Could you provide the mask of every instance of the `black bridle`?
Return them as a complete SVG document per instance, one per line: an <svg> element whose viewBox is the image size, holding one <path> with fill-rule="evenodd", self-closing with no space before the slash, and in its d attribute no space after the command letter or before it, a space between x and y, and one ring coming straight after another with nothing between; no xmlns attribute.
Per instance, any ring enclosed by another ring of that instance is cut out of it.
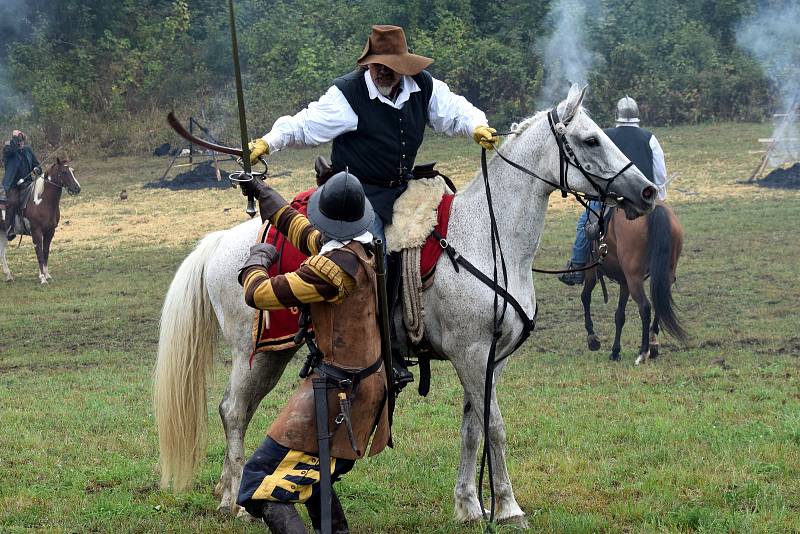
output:
<svg viewBox="0 0 800 534"><path fill-rule="evenodd" d="M485 147L481 154L481 165L486 191L490 222L491 247L493 258L493 276L491 280L456 252L444 239L440 239L440 244L456 267L456 261L494 290L492 339L486 363L483 414L483 429L484 443L479 474L478 495L484 521L487 521L487 531L491 530L495 515L495 493L489 436L490 431L491 397L495 369L497 365L516 351L529 336L535 326L535 319L528 318L515 298L507 292L508 279L507 270L493 207ZM634 164L630 162L611 177L607 178L590 172L580 163L566 137L569 121L561 122L556 107L548 111L548 122L559 149L559 184L555 183L540 176L533 171L507 158L495 146L495 152L499 158L514 168L560 190L565 199L570 193L584 207L597 215L600 227L601 242L604 234L602 214L613 182ZM497 343L503 334L502 326L509 303L523 320L523 332L521 337L507 354L497 357ZM576 168L594 188L596 194L582 193L570 187L568 178L569 166ZM483 505L483 481L485 468L488 472L491 501L488 518ZM596 212L588 203L592 200L599 200L601 204L600 213ZM498 282L498 252L503 280L502 286ZM603 253L600 260L587 268L592 268L602 261Z"/></svg>
<svg viewBox="0 0 800 534"><path fill-rule="evenodd" d="M64 183L63 178L61 178L61 175L66 172L71 172L69 165L65 164L57 165L58 171L55 177L51 177L49 173L45 173L43 177L45 184L53 186L62 189L66 189L68 193L73 196L78 194L72 192L70 185ZM58 178L58 182L54 181Z"/></svg>
<svg viewBox="0 0 800 534"><path fill-rule="evenodd" d="M533 171L509 159L495 147L495 152L499 158L512 167L547 184L560 191L563 198L572 195L578 203L598 217L601 237L604 233L601 215L611 194L611 187L614 181L634 164L630 161L611 177L604 177L591 172L584 167L577 158L573 149L566 137L570 120L562 122L559 117L557 108L555 107L547 112L548 123L559 150L559 182L557 183L542 177ZM586 179L594 189L595 194L589 194L578 191L570 187L568 177L570 165L578 170ZM588 203L597 199L602 205L600 212L595 211ZM516 131L498 133L497 135L507 135L516 134Z"/></svg>

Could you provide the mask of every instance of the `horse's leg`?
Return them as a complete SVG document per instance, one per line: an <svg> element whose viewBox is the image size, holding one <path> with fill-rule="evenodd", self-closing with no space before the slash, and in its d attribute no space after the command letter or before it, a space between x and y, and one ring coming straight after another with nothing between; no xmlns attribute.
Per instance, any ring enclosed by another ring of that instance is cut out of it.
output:
<svg viewBox="0 0 800 534"><path fill-rule="evenodd" d="M638 365L647 361L649 357L649 341L651 314L651 304L644 290L643 281L638 278L630 287L630 291L631 295L638 305L641 322L641 340L639 354L635 362Z"/></svg>
<svg viewBox="0 0 800 534"><path fill-rule="evenodd" d="M44 260L44 272L46 280L53 280L49 272L49 256L50 248L55 231L55 227L44 232L43 238Z"/></svg>
<svg viewBox="0 0 800 534"><path fill-rule="evenodd" d="M587 333L587 343L589 350L596 351L600 348L601 344L599 339L594 332L593 323L591 316L591 297L597 281L596 270L592 270L587 272L583 288L581 295L584 311L585 328Z"/></svg>
<svg viewBox="0 0 800 534"><path fill-rule="evenodd" d="M620 352L621 348L620 341L622 330L625 323L625 312L628 299L630 294L628 286L624 283L620 283L620 291L617 309L615 313L615 336L612 348L612 351L609 357L610 360L616 361L620 360Z"/></svg>
<svg viewBox="0 0 800 534"><path fill-rule="evenodd" d="M520 528L528 529L528 525L525 515L515 498L508 471L505 457L506 439L506 433L503 419L496 396L496 384L500 377L503 368L499 368L495 375L495 380L492 389L490 412L489 439L491 446L491 454L496 502L496 519L505 523L511 523Z"/></svg>
<svg viewBox="0 0 800 534"><path fill-rule="evenodd" d="M458 522L479 521L482 516L481 506L478 500L475 479L477 453L482 433L481 420L475 411L483 408L472 400L465 386L461 430L461 454L456 484L454 492L455 502L455 517Z"/></svg>
<svg viewBox="0 0 800 534"><path fill-rule="evenodd" d="M39 279L41 284L47 284L44 268L45 263L43 242L44 238L42 230L35 228L31 230L31 236L34 244L39 267Z"/></svg>
<svg viewBox="0 0 800 534"><path fill-rule="evenodd" d="M649 359L658 358L660 348L660 344L658 340L659 328L659 319L658 314L654 312L652 326L650 331L649 352Z"/></svg>
<svg viewBox="0 0 800 534"><path fill-rule="evenodd" d="M262 399L275 386L295 351L290 350L268 353L257 353L253 359L252 370L249 364L249 351L237 350L233 363L230 381L219 406L219 411L226 437L227 447L222 472L214 493L220 497L219 511L239 513L235 505L241 480L241 476L246 457L244 449L244 438L251 419Z"/></svg>
<svg viewBox="0 0 800 534"><path fill-rule="evenodd" d="M0 264L2 264L2 268L7 282L13 281L13 277L10 270L7 262L6 251L8 244L8 242L4 234L0 231Z"/></svg>
<svg viewBox="0 0 800 534"><path fill-rule="evenodd" d="M456 519L460 521L476 521L482 518L482 503L479 502L475 477L478 448L483 427L484 392L485 380L483 374L486 365L477 365L465 366L466 362L480 362L486 358L486 347L480 345L469 351L465 359L459 362L453 362L465 392L461 432L462 442L461 457L454 494ZM524 515L515 498L505 462L505 448L506 438L503 419L498 406L493 385L490 412L489 441L491 448L496 500L496 519L506 521L515 521L519 526L526 527ZM495 384L500 374L501 367L495 373Z"/></svg>

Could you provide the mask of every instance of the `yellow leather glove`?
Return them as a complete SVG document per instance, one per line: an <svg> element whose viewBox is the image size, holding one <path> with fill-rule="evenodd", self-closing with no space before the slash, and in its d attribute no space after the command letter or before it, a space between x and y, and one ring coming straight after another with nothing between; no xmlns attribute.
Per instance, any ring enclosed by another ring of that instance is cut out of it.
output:
<svg viewBox="0 0 800 534"><path fill-rule="evenodd" d="M260 156L269 154L269 146L262 138L258 138L248 143L248 147L250 152L250 160L251 164L255 164Z"/></svg>
<svg viewBox="0 0 800 534"><path fill-rule="evenodd" d="M476 143L480 144L485 150L492 150L494 147L494 143L498 142L498 136L496 135L496 129L490 127L486 125L478 125L473 132L473 137Z"/></svg>

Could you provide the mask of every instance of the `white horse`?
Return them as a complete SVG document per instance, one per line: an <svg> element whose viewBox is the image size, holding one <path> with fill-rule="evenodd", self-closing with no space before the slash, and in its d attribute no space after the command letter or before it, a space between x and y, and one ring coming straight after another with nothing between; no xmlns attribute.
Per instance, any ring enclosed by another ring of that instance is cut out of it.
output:
<svg viewBox="0 0 800 534"><path fill-rule="evenodd" d="M6 237L5 232L0 230L0 267L2 267L3 272L5 276L5 281L10 282L14 280L12 274L8 265L6 254L6 250L9 244ZM0 213L0 217L5 214Z"/></svg>
<svg viewBox="0 0 800 534"><path fill-rule="evenodd" d="M221 498L219 509L234 511L245 454L242 442L249 422L261 399L274 387L295 351L256 355L250 368L252 310L246 307L236 275L256 237L259 221L249 221L231 229L207 235L180 266L169 289L162 312L158 359L155 374L155 406L159 433L163 486L171 483L177 491L187 488L205 455L207 415L205 378L211 364L218 324L234 355L231 378L219 409L228 443L222 473L215 492ZM433 286L424 293L425 331L436 351L452 361L464 389L460 466L455 487L455 515L458 521L479 520L484 512L477 495L476 476L477 451L483 432L484 376L493 329L493 291L463 268L457 274L445 254L439 260ZM507 291L519 301L528 317L532 317L536 306L531 267L542 233L549 196L556 188L516 170L496 157L488 163L489 179L499 232L509 275ZM558 116L567 124L566 137L582 167L594 174L611 178L630 163L581 107L583 91L575 84L558 108ZM493 269L486 190L479 174L465 190L455 195L447 240L463 256L490 277ZM505 156L552 182L559 183L559 148L543 111L519 124L518 133L501 146ZM496 498L496 519L526 525L524 513L515 499L505 461L505 429L493 386L489 431ZM651 211L656 194L652 184L633 166L615 178L610 191L631 219ZM497 348L498 358L509 352L523 333L523 321L509 306ZM595 193L594 188L580 171L570 166L567 183L576 191ZM495 384L505 365L505 360L496 367Z"/></svg>

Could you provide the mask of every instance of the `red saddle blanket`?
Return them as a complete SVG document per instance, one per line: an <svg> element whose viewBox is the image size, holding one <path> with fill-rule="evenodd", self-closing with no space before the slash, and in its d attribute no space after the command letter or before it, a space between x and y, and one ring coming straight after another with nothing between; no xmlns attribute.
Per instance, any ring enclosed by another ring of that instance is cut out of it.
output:
<svg viewBox="0 0 800 534"><path fill-rule="evenodd" d="M256 312L253 329L254 349L253 353L283 350L296 347L294 337L299 330L298 322L300 313L299 308L290 308ZM271 226L265 234L266 224L259 232L259 242L273 243L280 255L278 261L268 270L270 277L297 270L306 257ZM420 262L423 281L429 281L435 273L435 267L443 251L438 242L431 234L422 248ZM443 195L438 208L436 229L442 237L447 237L448 226L452 202L455 194ZM306 215L309 198L317 188L312 188L298 194L291 203L292 207Z"/></svg>
<svg viewBox="0 0 800 534"><path fill-rule="evenodd" d="M293 308L264 311L257 311L253 328L254 352L261 352L276 351L296 347L293 338L299 330L298 322L300 313L299 308ZM295 271L307 257L303 254L271 226L265 234L265 224L260 231L258 237L259 241L273 244L280 254L279 259L267 270L270 277ZM317 188L313 187L298 194L291 202L292 207L305 215L310 197Z"/></svg>

